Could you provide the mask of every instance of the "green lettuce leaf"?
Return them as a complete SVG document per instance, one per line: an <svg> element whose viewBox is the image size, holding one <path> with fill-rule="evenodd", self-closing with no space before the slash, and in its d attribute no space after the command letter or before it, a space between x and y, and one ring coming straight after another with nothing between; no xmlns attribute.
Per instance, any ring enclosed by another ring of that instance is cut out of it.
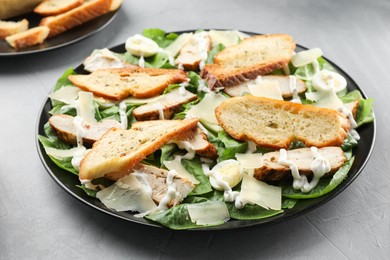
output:
<svg viewBox="0 0 390 260"><path fill-rule="evenodd" d="M324 195L328 193L334 189L346 178L355 158L353 157L348 161L335 173L331 179L327 178L321 178L317 186L307 193L303 193L299 190L295 190L290 183L282 186L282 193L284 197L295 199L307 199L316 198Z"/></svg>
<svg viewBox="0 0 390 260"><path fill-rule="evenodd" d="M210 64L214 63L214 59L215 55L224 49L225 49L225 46L222 44L218 44L214 46L209 52L207 58L205 62L206 64Z"/></svg>
<svg viewBox="0 0 390 260"><path fill-rule="evenodd" d="M189 194L191 195L198 195L208 193L212 191L212 187L211 186L208 178L204 173L201 166L201 162L199 158L197 157L192 160L187 160L185 159L181 160L181 162L184 168L190 173L195 176L195 177L200 183L196 185L195 189Z"/></svg>
<svg viewBox="0 0 390 260"><path fill-rule="evenodd" d="M370 123L374 121L373 106L373 99L371 98L367 98L369 99L362 99L359 101L359 105L356 117L356 122L358 127L364 124Z"/></svg>
<svg viewBox="0 0 390 260"><path fill-rule="evenodd" d="M158 28L147 28L149 29L144 29L143 34L143 36L147 37L151 39L157 43L161 48L164 48L171 44L172 42L178 38L178 34L174 33L166 34L166 32L165 31Z"/></svg>
<svg viewBox="0 0 390 260"><path fill-rule="evenodd" d="M210 139L210 143L211 142L216 146L218 153L219 157L218 158L218 162L225 160L234 158L236 153L245 153L247 149L248 145L246 142L239 142L234 139L228 135L225 131L220 131L217 138L213 140Z"/></svg>

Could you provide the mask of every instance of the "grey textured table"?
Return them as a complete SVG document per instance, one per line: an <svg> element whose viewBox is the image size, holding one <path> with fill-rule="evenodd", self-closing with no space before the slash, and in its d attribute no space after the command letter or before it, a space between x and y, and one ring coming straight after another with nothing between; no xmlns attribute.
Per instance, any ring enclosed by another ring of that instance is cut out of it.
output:
<svg viewBox="0 0 390 260"><path fill-rule="evenodd" d="M101 32L76 44L40 54L0 59L1 122L0 135L0 259L186 259L329 259L390 259L390 204L389 147L390 115L389 111L390 83L389 61L390 57L390 2L384 0L298 1L233 1L211 0L183 1L178 0L160 1L125 1L115 20ZM151 228L115 219L94 210L78 202L63 190L49 177L39 159L35 146L35 128L38 115L42 104L58 77L70 66L75 66L94 49L116 45L125 41L128 36L141 32L146 27L159 27L168 31L203 28L234 28L242 30L266 33L287 33L293 35L297 42L308 47L322 47L324 54L351 75L368 96L374 98L377 123L377 142L371 159L360 176L342 193L328 203L304 215L280 224L233 232L213 233L190 233Z"/></svg>

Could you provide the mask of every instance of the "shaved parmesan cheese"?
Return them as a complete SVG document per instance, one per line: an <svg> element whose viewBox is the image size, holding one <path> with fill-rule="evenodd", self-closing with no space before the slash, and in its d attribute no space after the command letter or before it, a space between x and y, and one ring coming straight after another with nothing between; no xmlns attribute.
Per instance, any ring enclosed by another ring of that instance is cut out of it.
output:
<svg viewBox="0 0 390 260"><path fill-rule="evenodd" d="M186 43L189 41L193 34L194 33L182 33L177 39L164 49L165 52L171 57L175 57Z"/></svg>
<svg viewBox="0 0 390 260"><path fill-rule="evenodd" d="M236 30L226 30L222 31L216 30L210 30L208 33L211 39L213 47L214 46L219 44L223 44L226 48L227 47L238 44L242 39L248 37L248 36Z"/></svg>
<svg viewBox="0 0 390 260"><path fill-rule="evenodd" d="M281 191L281 187L273 186L268 184L264 182L259 181L252 177L244 174L243 180L241 186L240 198L245 201L256 204L262 207L267 209L280 210L281 208L282 195Z"/></svg>
<svg viewBox="0 0 390 260"><path fill-rule="evenodd" d="M113 52L106 48L102 49L95 49L90 56L85 59L83 63L84 67L84 69L90 72L91 72L95 71L99 69L116 68L123 68L124 64L117 55Z"/></svg>
<svg viewBox="0 0 390 260"><path fill-rule="evenodd" d="M237 160L242 166L244 168L249 169L253 169L261 167L263 163L262 154L260 153L255 153L251 154L247 153L248 154L242 154L236 153L235 155Z"/></svg>
<svg viewBox="0 0 390 260"><path fill-rule="evenodd" d="M169 161L165 161L163 162L166 167L169 171L175 170L178 176L185 178L189 180L194 184L199 184L200 182L190 173L185 169L181 163L181 158L180 156L176 156L174 160Z"/></svg>
<svg viewBox="0 0 390 260"><path fill-rule="evenodd" d="M204 98L196 105L192 106L186 113L188 115L195 118L196 117L204 120L213 124L219 125L218 124L218 122L215 116L214 111L217 106L225 100L228 99L222 95L218 93L216 93L210 92L205 94Z"/></svg>
<svg viewBox="0 0 390 260"><path fill-rule="evenodd" d="M84 121L89 122L96 122L95 115L95 109L93 105L93 94L90 92L86 92L82 91L78 93L79 99L79 105L77 111L77 113Z"/></svg>
<svg viewBox="0 0 390 260"><path fill-rule="evenodd" d="M62 102L66 104L74 104L74 102L77 98L78 97L78 93L81 91L78 87L68 86L64 86L62 87L56 91L49 94L49 96L51 99L56 100Z"/></svg>
<svg viewBox="0 0 390 260"><path fill-rule="evenodd" d="M215 225L222 224L227 221L228 221L230 217L227 207L225 203L220 201L207 201L207 202L192 204L187 204L187 208L191 221L199 225Z"/></svg>
<svg viewBox="0 0 390 260"><path fill-rule="evenodd" d="M279 82L274 80L257 80L255 84L249 84L248 87L251 94L255 96L261 97L265 97L274 99L279 100L283 100L282 94L281 90L279 86ZM261 79L261 76L257 78Z"/></svg>
<svg viewBox="0 0 390 260"><path fill-rule="evenodd" d="M114 210L119 211L136 211L142 213L148 212L153 210L157 207L152 198L152 191L149 185L141 179L138 179L135 175L131 174L122 178L115 183L109 187L98 192L97 191L96 197L107 207Z"/></svg>
<svg viewBox="0 0 390 260"><path fill-rule="evenodd" d="M61 159L69 157L73 157L76 155L74 154L83 153L83 151L86 151L86 148L82 146L78 147L77 147L66 150L58 149L50 147L44 147L45 150L47 154L58 159Z"/></svg>
<svg viewBox="0 0 390 260"><path fill-rule="evenodd" d="M311 49L299 52L292 57L291 60L292 64L296 67L298 67L306 65L315 61L320 57L324 54L323 53L321 49L317 48L313 48Z"/></svg>

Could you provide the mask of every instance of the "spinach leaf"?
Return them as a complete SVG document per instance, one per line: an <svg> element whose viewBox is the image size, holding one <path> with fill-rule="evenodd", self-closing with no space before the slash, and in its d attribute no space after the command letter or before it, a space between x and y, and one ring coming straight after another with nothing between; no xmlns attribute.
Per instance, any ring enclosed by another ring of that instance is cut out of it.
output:
<svg viewBox="0 0 390 260"><path fill-rule="evenodd" d="M206 60L205 61L206 64L210 64L214 63L214 59L215 55L224 49L225 49L225 46L222 44L218 44L214 46L209 52Z"/></svg>
<svg viewBox="0 0 390 260"><path fill-rule="evenodd" d="M212 191L212 187L211 186L208 178L204 173L201 166L201 162L199 158L197 157L192 160L187 160L185 159L181 160L181 162L184 168L190 173L195 176L196 179L200 182L190 194L191 195L198 195L208 193Z"/></svg>
<svg viewBox="0 0 390 260"><path fill-rule="evenodd" d="M350 160L343 164L343 166L335 173L331 179L327 178L321 178L317 186L308 193L303 193L299 190L295 190L290 183L286 185L282 185L282 193L284 197L295 199L305 199L316 198L324 195L328 193L338 186L347 176L350 169L354 160L354 156Z"/></svg>
<svg viewBox="0 0 390 260"><path fill-rule="evenodd" d="M164 48L171 44L178 36L178 35L174 33L166 34L167 33L163 30L156 28L147 28L149 29L144 29L143 34L143 36L147 37L151 39L157 43L161 48Z"/></svg>

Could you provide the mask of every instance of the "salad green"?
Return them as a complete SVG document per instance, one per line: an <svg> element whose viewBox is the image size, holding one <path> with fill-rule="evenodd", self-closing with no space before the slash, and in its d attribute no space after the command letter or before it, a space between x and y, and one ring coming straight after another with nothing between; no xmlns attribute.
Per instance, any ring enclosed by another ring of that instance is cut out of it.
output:
<svg viewBox="0 0 390 260"><path fill-rule="evenodd" d="M341 146L348 160L331 178L322 178L317 186L306 194L293 188L290 182L284 182L279 184L282 189L282 210L266 209L257 205L247 204L241 209L237 209L233 202L225 202L231 219L242 220L251 220L268 218L282 213L286 210L293 208L301 199L310 199L319 197L332 191L346 178L354 160L352 149L358 145L358 141L350 134ZM223 192L215 190L212 186L202 167L201 158L197 155L194 159L190 160L183 159L181 162L184 168L196 178L200 183L184 200L181 204L164 211L147 214L146 219L172 229L186 229L203 227L191 221L186 205L211 201L224 201ZM240 142L231 137L221 128L200 119L201 124L209 131L208 139L217 148L218 156L216 163L230 159L234 159L237 153L245 153L248 148L248 142ZM355 90L339 96L342 102L347 103L359 100L359 105L356 117L356 122L359 127L364 124L370 123L374 120L372 111L373 99L363 99L359 91ZM151 155L144 159L143 163L164 168L164 161L171 160L175 154L185 154L186 152L174 144L167 144ZM182 106L182 111L176 114L174 119L183 119L190 108L200 102L205 95L200 86L201 78L197 72L190 71L188 84L185 89L198 95L198 99ZM119 105L114 103L105 103L95 99L94 104L96 121L108 118L120 121L120 112ZM44 125L45 135L38 137L43 147L65 150L72 149L71 145L63 141L56 136L48 123ZM312 81L317 69L310 63L306 65L296 68L291 63L289 66L291 74L304 81L309 92L315 92ZM169 46L178 36L174 33L166 34L162 29L145 29L142 35L153 40L162 48ZM145 67L156 68L173 68L166 53L161 52L151 57L145 58ZM51 115L61 114L76 115L76 109L63 102L52 99ZM72 157L59 158L49 155L50 159L59 167L77 176L78 170L72 164ZM68 76L77 73L70 67L57 81L52 92L74 85L68 80ZM141 104L126 103L126 115L129 123L128 128L135 122L132 111ZM226 48L221 44L216 44L209 53L205 63L213 63L215 54ZM123 60L132 64L139 65L139 58L126 52L117 54ZM325 69L331 71L337 71L323 57L317 59L320 69ZM86 192L89 196L96 197L97 190L89 188L83 184L78 186ZM92 184L108 185L113 182L94 180ZM304 145L299 142L294 142L290 149L300 148ZM272 150L258 147L256 151L264 153ZM176 84L168 87L165 93L180 86ZM302 103L312 103L301 94ZM240 191L240 184L232 190Z"/></svg>

